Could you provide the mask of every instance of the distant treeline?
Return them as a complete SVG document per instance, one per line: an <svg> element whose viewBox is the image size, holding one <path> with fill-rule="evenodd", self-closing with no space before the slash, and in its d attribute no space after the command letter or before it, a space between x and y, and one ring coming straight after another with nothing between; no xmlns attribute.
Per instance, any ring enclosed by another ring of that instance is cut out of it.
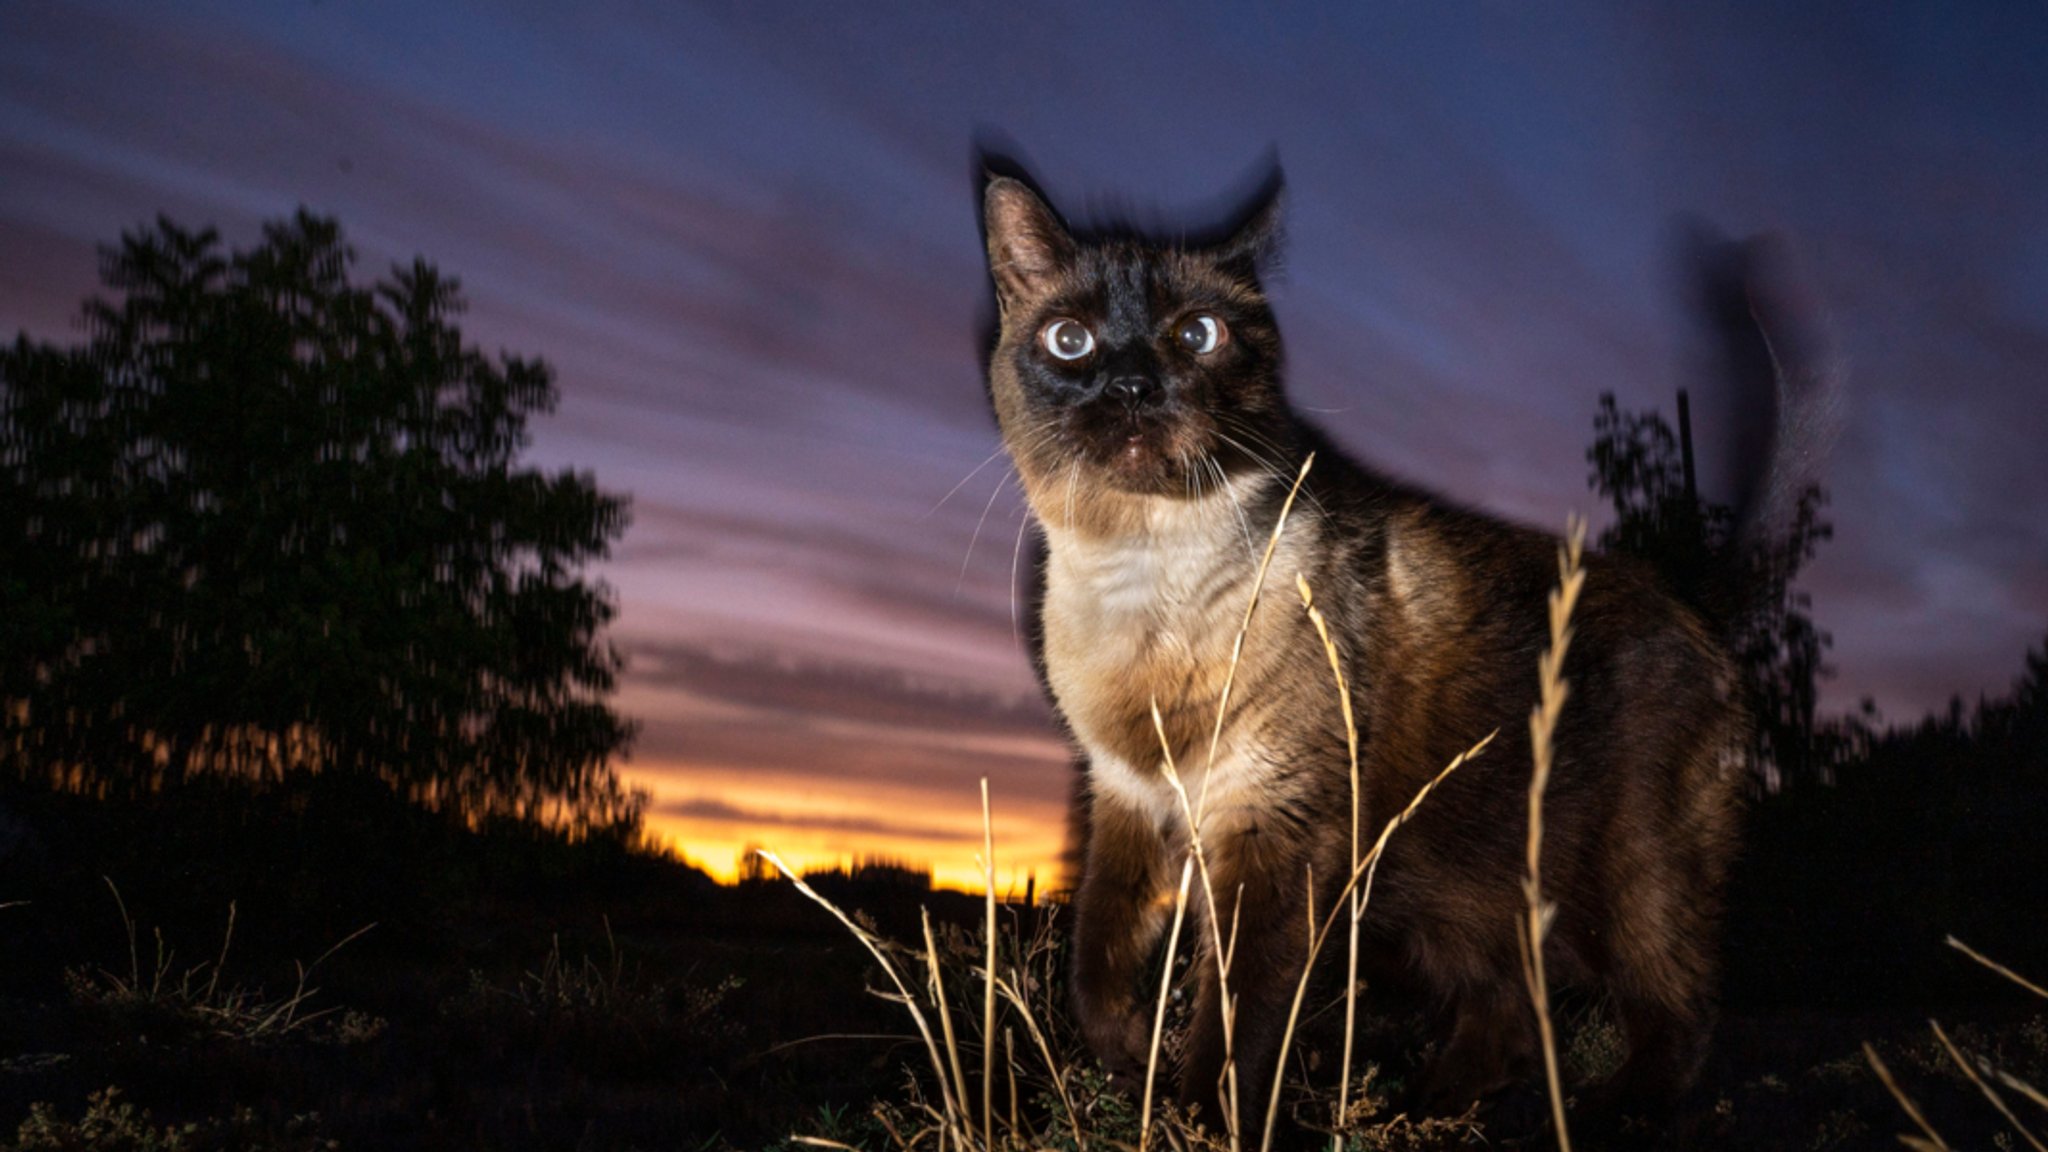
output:
<svg viewBox="0 0 2048 1152"><path fill-rule="evenodd" d="M1911 724L1878 729L1869 713L1823 724L1816 735L1817 766L1756 803L1729 919L1733 985L1741 995L1791 1001L2002 994L2004 984L1943 944L1950 934L2034 978L2048 977L2048 641L2026 655L2024 668L2009 694L1968 707L1956 698L1945 712Z"/></svg>

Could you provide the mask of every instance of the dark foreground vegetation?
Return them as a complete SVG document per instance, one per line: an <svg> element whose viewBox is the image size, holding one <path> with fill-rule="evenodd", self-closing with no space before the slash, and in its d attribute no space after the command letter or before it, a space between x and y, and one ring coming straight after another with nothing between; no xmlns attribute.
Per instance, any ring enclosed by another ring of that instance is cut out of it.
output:
<svg viewBox="0 0 2048 1152"><path fill-rule="evenodd" d="M763 1148L803 1133L878 1150L931 1126L916 1104L940 1095L909 1014L870 992L891 987L850 933L784 881L725 887L646 846L630 824L566 834L511 820L474 825L421 810L380 785L334 776L256 792L241 784L196 782L143 798L99 799L11 782L0 796L0 898L23 902L0 910L0 1148ZM1813 1150L1890 1147L1910 1123L1870 1070L1867 1040L1954 1148L2025 1147L1946 1051L1927 1021L1937 1019L1959 1051L2035 1086L2048 1082L2048 1005L1942 943L1951 934L2037 981L2048 971L2048 839L2040 836L2048 758L2048 652L2042 651L2010 696L1885 734L1871 734L1833 773L1759 800L1729 922L1727 1009L1698 1106L1675 1146ZM1059 909L1001 909L1001 971L1014 973L1063 1078L1057 1087L1021 1013L1006 1005L998 1019L997 1110L1006 1114L1014 1065L1019 1122L1055 1147L1073 1144L1062 1088L1092 1142L1136 1141L1135 1107L1090 1068L1063 1024ZM1421 1009L1377 984L1365 993L1361 1071L1372 1068L1349 1132L1362 1148L1488 1146L1547 1146L1538 1110L1504 1101L1461 1124L1400 1120L1406 1083L1421 1062ZM922 909L929 908L969 1084L979 1085L982 903L971 896L922 890L887 869L871 883L857 873L820 886L882 938L923 950ZM1316 999L1296 1068L1321 1094L1292 1102L1291 1146L1328 1120L1338 1023L1329 992ZM1558 1006L1567 1065L1590 1075L1612 1066L1621 1040L1599 1009L1565 994ZM2010 1088L2001 1094L2034 1132L2048 1127L2048 1112ZM909 949L892 959L924 999L923 960Z"/></svg>
<svg viewBox="0 0 2048 1152"><path fill-rule="evenodd" d="M93 1148L485 1148L760 1146L784 1135L828 1100L864 1100L886 1081L887 1044L775 1045L821 1032L900 1032L887 1009L863 995L859 951L785 885L739 893L641 845L629 828L572 838L509 822L471 830L367 786L334 780L255 795L238 785L194 786L150 799L109 802L13 787L0 804L0 868L9 901L0 930L0 1147ZM104 1089L119 1090L113 1106L147 1109L161 1143L32 1135L80 1123ZM160 1139L187 1124L198 1125L181 1146Z"/></svg>
<svg viewBox="0 0 2048 1152"><path fill-rule="evenodd" d="M816 879L892 966L790 882L762 879L725 889L644 841L638 800L614 774L633 727L609 705L621 661L606 639L610 594L581 573L623 532L627 502L584 476L521 467L527 419L555 402L547 366L463 345L455 285L421 262L362 288L334 224L302 214L242 253L163 221L105 254L110 300L88 304L84 348L0 347L0 1143L0 1150L691 1149L791 1147L798 1136L869 1149L939 1146L941 1116L989 1118L1004 1146L1134 1147L1145 1137L1130 1093L1105 1083L1065 1027L1060 908L1001 908L995 969L1007 992L986 1032L981 901L907 882L901 868ZM1888 730L1871 715L1819 725L1812 709L1826 643L1793 579L1828 530L1815 489L1781 554L1764 559L1771 596L1743 643L1764 754L1783 786L1759 791L1727 922L1726 1015L1696 1107L1660 1138L1669 1146L1804 1150L1887 1148L1912 1124L1873 1073L1866 1041L1954 1148L2041 1147L2048 1079L2048 1003L1943 943L1950 934L2038 982L2048 973L2048 648L2031 654L2010 695ZM1350 1113L1332 1112L1341 995L1325 986L1308 1005L1279 1144L1312 1147L1332 1124L1357 1149L1549 1146L1540 1101L1508 1098L1463 1118L1424 1120L1403 1114L1426 1029L1423 1010L1377 980L1365 990ZM1725 546L1727 516L1692 491L1689 451L1660 419L1604 405L1596 424L1592 482L1617 512L1603 545L1686 562ZM1590 1078L1614 1066L1622 1041L1596 1002L1556 998L1566 1068Z"/></svg>

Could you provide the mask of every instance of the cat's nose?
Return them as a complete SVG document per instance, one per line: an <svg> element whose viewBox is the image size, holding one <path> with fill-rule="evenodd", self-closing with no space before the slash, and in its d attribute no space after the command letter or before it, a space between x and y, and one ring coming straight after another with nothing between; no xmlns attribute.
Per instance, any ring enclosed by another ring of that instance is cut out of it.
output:
<svg viewBox="0 0 2048 1152"><path fill-rule="evenodd" d="M1126 406L1135 409L1156 398L1160 391L1158 383L1149 377L1140 375L1127 375L1113 379L1104 387L1104 393L1109 398L1122 401Z"/></svg>

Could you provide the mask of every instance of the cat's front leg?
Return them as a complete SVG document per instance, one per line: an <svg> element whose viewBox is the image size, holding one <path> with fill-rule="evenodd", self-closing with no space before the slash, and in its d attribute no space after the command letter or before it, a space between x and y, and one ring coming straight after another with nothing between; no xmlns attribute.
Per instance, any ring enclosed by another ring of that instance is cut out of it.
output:
<svg viewBox="0 0 2048 1152"><path fill-rule="evenodd" d="M1167 922L1165 846L1155 821L1119 796L1096 789L1088 799L1088 834L1075 901L1077 914L1072 940L1072 998L1077 1021L1090 1048L1113 1075L1133 1077L1143 1074L1149 1050L1150 1017L1138 985Z"/></svg>
<svg viewBox="0 0 2048 1152"><path fill-rule="evenodd" d="M1235 1066L1235 1097L1240 1130L1256 1131L1263 1123L1293 996L1307 961L1310 938L1307 917L1310 882L1328 888L1329 876L1312 877L1309 864L1318 851L1314 838L1253 812L1218 812L1214 832L1204 836L1215 903L1215 933L1203 926L1196 1003L1180 1087L1180 1103L1200 1109L1198 1117L1214 1131L1224 1131L1221 1119L1233 1096L1225 1067ZM1218 969L1214 945L1219 936L1231 956L1227 976ZM1226 987L1236 1011L1226 1039L1223 1005ZM1318 915L1328 892L1318 892Z"/></svg>

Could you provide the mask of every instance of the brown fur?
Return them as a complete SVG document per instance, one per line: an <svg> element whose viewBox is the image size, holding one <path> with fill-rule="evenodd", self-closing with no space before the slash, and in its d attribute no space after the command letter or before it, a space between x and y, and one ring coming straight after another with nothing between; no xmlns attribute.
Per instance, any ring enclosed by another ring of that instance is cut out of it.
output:
<svg viewBox="0 0 2048 1152"><path fill-rule="evenodd" d="M1074 1007L1086 1039L1115 1072L1142 1068L1149 1023L1141 979L1170 916L1163 900L1191 834L1165 778L1153 704L1189 793L1207 793L1202 831L1218 905L1198 912L1235 929L1236 1056L1248 1119L1263 1102L1307 941L1306 900L1326 909L1351 865L1351 797L1343 725L1323 649L1291 590L1305 576L1327 614L1358 709L1365 840L1459 752L1498 730L1492 749L1454 775L1391 843L1365 920L1373 943L1439 995L1456 1017L1428 1091L1439 1104L1462 1105L1525 1071L1532 1035L1516 946L1530 760L1526 725L1546 636L1544 600L1557 575L1555 539L1452 507L1353 462L1290 411L1280 389L1280 340L1256 277L1273 228L1268 213L1209 249L1154 246L1126 236L1079 242L1022 183L996 178L985 191L988 241L1003 319L988 373L992 403L1046 543L1037 621L1043 676L1087 764L1087 815L1073 943ZM1545 887L1561 908L1548 945L1561 975L1604 985L1618 1005L1632 1050L1616 1090L1645 1098L1671 1098L1695 1076L1712 1019L1719 892L1736 843L1745 723L1734 666L1714 627L1638 565L1592 558L1565 673L1571 684L1547 806ZM1216 970L1206 928L1180 1096L1215 1113L1224 1054ZM1309 450L1317 460L1285 526L1264 598L1249 628L1214 762L1208 757L1212 724L1257 563L1295 470ZM1060 363L1039 341L1058 316L1088 324L1099 345L1084 361ZM1197 312L1223 317L1231 342L1196 356L1174 343L1178 324Z"/></svg>

